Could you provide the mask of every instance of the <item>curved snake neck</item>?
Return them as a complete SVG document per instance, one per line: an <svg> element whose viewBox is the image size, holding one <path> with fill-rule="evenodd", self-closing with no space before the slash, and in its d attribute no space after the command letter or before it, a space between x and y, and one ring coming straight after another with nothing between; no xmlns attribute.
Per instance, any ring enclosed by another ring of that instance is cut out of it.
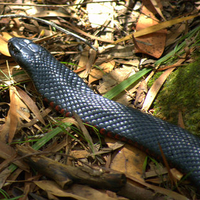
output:
<svg viewBox="0 0 200 200"><path fill-rule="evenodd" d="M153 155L160 156L161 155L158 143L161 147L167 159L177 167L181 169L186 173L190 173L190 178L196 186L200 186L200 139L183 129L150 115L141 113L141 112L105 98L95 93L84 83L82 79L64 65L57 61L47 50L27 39L19 38L13 38L9 40L9 50L11 55L15 60L30 76L40 94L51 102L68 112L76 112L81 117L83 121L95 126L99 129L108 132L112 132L113 135L118 135L125 138L133 143L137 144L150 150Z"/></svg>

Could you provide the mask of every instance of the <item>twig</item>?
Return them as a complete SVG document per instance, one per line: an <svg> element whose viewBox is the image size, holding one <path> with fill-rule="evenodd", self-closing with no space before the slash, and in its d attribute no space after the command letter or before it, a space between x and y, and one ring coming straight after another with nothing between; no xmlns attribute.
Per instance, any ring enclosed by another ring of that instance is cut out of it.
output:
<svg viewBox="0 0 200 200"><path fill-rule="evenodd" d="M74 33L62 28L62 27L59 26L54 23L40 18L28 16L26 15L16 14L12 14L10 15L0 15L0 19L5 18L17 18L21 17L22 18L26 18L36 20L40 22L51 26L54 27L62 32L64 32L66 34L71 35L87 44L88 45L96 51L98 50L95 47L89 43L89 41Z"/></svg>
<svg viewBox="0 0 200 200"><path fill-rule="evenodd" d="M32 4L16 3L5 3L1 2L0 5L13 6L27 6L42 7L56 7L54 8L59 7L71 7L81 5L83 6L91 3L93 4L95 3L112 2L110 3L114 2L114 3L117 1L113 0L105 0L103 1L98 1L92 2L94 1L88 1L81 3L73 4L69 5L65 4L56 4L58 5L52 4Z"/></svg>

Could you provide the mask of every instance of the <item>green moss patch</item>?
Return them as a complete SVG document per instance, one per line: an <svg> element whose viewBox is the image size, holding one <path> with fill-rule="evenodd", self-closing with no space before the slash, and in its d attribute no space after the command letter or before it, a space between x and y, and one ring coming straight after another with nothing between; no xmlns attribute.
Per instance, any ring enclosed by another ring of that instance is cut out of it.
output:
<svg viewBox="0 0 200 200"><path fill-rule="evenodd" d="M198 60L184 67L180 67L170 75L163 88L159 94L155 102L155 115L159 117L172 123L177 124L178 122L178 115L180 111L182 114L185 126L186 129L195 134L200 135L200 58Z"/></svg>

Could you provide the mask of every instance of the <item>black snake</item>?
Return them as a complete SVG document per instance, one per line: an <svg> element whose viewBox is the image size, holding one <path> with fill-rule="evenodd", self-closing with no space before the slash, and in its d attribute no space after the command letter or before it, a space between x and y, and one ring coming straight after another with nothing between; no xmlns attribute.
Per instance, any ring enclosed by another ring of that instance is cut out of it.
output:
<svg viewBox="0 0 200 200"><path fill-rule="evenodd" d="M149 150L151 155L157 156L161 156L159 145L160 144L165 155L168 161L186 173L190 173L189 177L194 185L200 187L200 139L183 129L152 116L141 112L105 98L93 92L83 81L80 77L70 70L64 65L59 62L44 48L34 43L30 40L21 38L13 38L9 40L9 50L11 55L15 60L30 76L40 94L51 102L67 115L75 112L81 117L83 121L96 126L102 134L105 133L123 140L124 138L139 147L143 147Z"/></svg>

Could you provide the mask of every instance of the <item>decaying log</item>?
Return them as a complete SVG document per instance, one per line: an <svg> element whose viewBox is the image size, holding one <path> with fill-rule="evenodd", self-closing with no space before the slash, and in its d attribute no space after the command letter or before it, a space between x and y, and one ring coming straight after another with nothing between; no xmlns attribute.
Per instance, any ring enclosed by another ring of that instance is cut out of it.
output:
<svg viewBox="0 0 200 200"><path fill-rule="evenodd" d="M82 167L78 167L68 166L53 160L43 155L37 154L37 151L33 149L29 146L19 146L18 144L17 148L17 152L20 156L24 156L23 160L26 162L33 168L43 175L44 175L54 180L63 188L65 188L74 182L82 184L86 184L91 186L110 190L114 191L118 191L120 188L124 186L126 182L126 178L124 174L122 173L111 172L105 171L107 172L86 168Z"/></svg>

